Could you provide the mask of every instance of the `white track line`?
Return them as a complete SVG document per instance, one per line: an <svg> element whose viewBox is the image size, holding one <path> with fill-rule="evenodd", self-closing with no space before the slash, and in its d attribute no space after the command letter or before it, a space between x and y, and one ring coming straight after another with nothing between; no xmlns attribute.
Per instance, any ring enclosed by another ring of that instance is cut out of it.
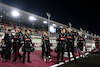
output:
<svg viewBox="0 0 100 67"><path fill-rule="evenodd" d="M55 64L51 66L48 67L56 67L64 64L64 62L60 62L59 64ZM71 62L72 61L75 59L73 58L71 58ZM70 61L68 60L65 61L66 63ZM78 56L75 58L77 59L80 57ZM87 55L90 53L85 53ZM81 57L83 56L81 55L80 55Z"/></svg>

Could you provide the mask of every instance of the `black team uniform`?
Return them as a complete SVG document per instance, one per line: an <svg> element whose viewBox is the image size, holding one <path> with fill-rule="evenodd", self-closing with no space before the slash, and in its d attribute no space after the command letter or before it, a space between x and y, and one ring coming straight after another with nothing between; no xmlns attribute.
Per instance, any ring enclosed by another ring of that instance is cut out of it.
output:
<svg viewBox="0 0 100 67"><path fill-rule="evenodd" d="M2 44L1 49L2 47L1 58L2 60L6 59L3 57L5 56L6 44ZM4 42L4 39L2 39L2 42Z"/></svg>
<svg viewBox="0 0 100 67"><path fill-rule="evenodd" d="M70 59L70 52L72 52L73 57L75 61L76 64L76 58L74 52L74 39L75 41L74 34L72 33L67 33L66 36L66 41L67 47L66 47L68 52L69 62L71 62Z"/></svg>
<svg viewBox="0 0 100 67"><path fill-rule="evenodd" d="M4 40L6 45L5 54L5 60L11 59L11 49L13 36L11 33L5 33ZM10 31L9 29L8 31Z"/></svg>
<svg viewBox="0 0 100 67"><path fill-rule="evenodd" d="M43 43L41 44L42 50L41 57L43 60L44 54L44 47ZM44 37L43 33L41 36L41 41L43 42Z"/></svg>
<svg viewBox="0 0 100 67"><path fill-rule="evenodd" d="M100 52L100 39L98 37L97 39L96 37L95 42L97 49L99 49Z"/></svg>
<svg viewBox="0 0 100 67"><path fill-rule="evenodd" d="M42 48L42 57L45 56L44 59L45 57L48 58L50 61L51 57L50 51L51 53L50 49L50 45L49 36L43 35L42 38L42 43L43 41Z"/></svg>
<svg viewBox="0 0 100 67"><path fill-rule="evenodd" d="M24 49L23 52L24 50L23 59L23 64L25 64L25 57L27 51L28 53L28 58L27 62L30 62L31 64L30 58L30 54L31 50L30 52L32 46L32 42L31 37L28 33L28 35L25 34L23 37L24 41L24 47L23 45Z"/></svg>
<svg viewBox="0 0 100 67"><path fill-rule="evenodd" d="M60 51L61 53L62 51L61 59L62 61L60 62L64 62L63 57L65 49L65 42L66 44L65 39L65 34L59 33L58 35L57 42L58 40L57 49L57 60L56 64L60 63L59 62Z"/></svg>
<svg viewBox="0 0 100 67"><path fill-rule="evenodd" d="M22 32L17 33L19 32L17 32L14 37L14 45L13 43L15 52L15 57L12 63L16 62L18 56L21 61L21 57L22 57L19 52L19 50L22 45L23 42L24 44L23 40L23 36Z"/></svg>
<svg viewBox="0 0 100 67"><path fill-rule="evenodd" d="M85 40L83 36L79 36L77 40L78 44L77 42L79 53L79 58L80 56L80 51L83 51L83 48Z"/></svg>

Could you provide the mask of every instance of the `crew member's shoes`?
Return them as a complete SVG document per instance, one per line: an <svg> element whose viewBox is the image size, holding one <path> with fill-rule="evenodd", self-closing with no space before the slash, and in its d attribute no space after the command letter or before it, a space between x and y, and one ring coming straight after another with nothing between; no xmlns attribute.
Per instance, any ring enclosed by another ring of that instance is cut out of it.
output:
<svg viewBox="0 0 100 67"><path fill-rule="evenodd" d="M68 63L71 63L70 59Z"/></svg>
<svg viewBox="0 0 100 67"><path fill-rule="evenodd" d="M29 59L27 62L32 63Z"/></svg>
<svg viewBox="0 0 100 67"><path fill-rule="evenodd" d="M50 61L52 61L51 56L49 56L46 58Z"/></svg>
<svg viewBox="0 0 100 67"><path fill-rule="evenodd" d="M52 59L49 59L49 61L52 61Z"/></svg>
<svg viewBox="0 0 100 67"><path fill-rule="evenodd" d="M54 63L57 64L59 64L59 62Z"/></svg>
<svg viewBox="0 0 100 67"><path fill-rule="evenodd" d="M67 62L70 63L71 63L71 61Z"/></svg>
<svg viewBox="0 0 100 67"><path fill-rule="evenodd" d="M5 59L1 58L1 60L5 61Z"/></svg>
<svg viewBox="0 0 100 67"><path fill-rule="evenodd" d="M61 62L65 62L63 59Z"/></svg>
<svg viewBox="0 0 100 67"><path fill-rule="evenodd" d="M3 60L3 58L0 59Z"/></svg>
<svg viewBox="0 0 100 67"><path fill-rule="evenodd" d="M17 62L15 61L11 62L13 63Z"/></svg>
<svg viewBox="0 0 100 67"><path fill-rule="evenodd" d="M46 57L44 57L44 62L46 62Z"/></svg>

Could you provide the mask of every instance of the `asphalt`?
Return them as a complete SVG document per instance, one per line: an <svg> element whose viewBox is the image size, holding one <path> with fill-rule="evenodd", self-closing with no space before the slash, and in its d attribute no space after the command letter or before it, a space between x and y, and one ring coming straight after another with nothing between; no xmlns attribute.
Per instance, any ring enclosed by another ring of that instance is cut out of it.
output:
<svg viewBox="0 0 100 67"><path fill-rule="evenodd" d="M73 60L71 63L67 63L61 66L58 67L100 67L100 52L96 52L98 53L91 53L87 56L89 57L84 59L83 58L79 58L77 61L77 63L76 65Z"/></svg>

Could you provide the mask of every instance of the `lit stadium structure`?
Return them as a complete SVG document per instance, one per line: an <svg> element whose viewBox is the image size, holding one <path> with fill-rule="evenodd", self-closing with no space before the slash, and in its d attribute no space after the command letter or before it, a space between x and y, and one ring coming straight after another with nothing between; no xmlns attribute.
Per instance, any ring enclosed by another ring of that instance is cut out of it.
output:
<svg viewBox="0 0 100 67"><path fill-rule="evenodd" d="M30 24L32 26L33 23L36 29L37 27L41 29L41 27L44 27L44 25L47 31L48 25L45 24L48 22L48 19L34 14L28 12L15 8L8 5L6 5L2 3L0 3L0 18L1 20L4 19L4 21L10 21L14 23L14 22L18 22L24 24L25 23L26 24ZM68 26L55 21L50 20L50 26L54 27L50 29L54 29L57 28L55 29L59 28L63 28L61 27L65 28L68 27ZM99 36L95 34L93 36L93 33L89 33L88 31L84 30L83 32L84 36L85 34L86 36L92 38L90 37L94 38L99 37ZM71 27L72 31L77 32L81 30Z"/></svg>
<svg viewBox="0 0 100 67"><path fill-rule="evenodd" d="M44 28L42 31L45 29L47 31L49 31L49 33L52 32L50 33L55 33L55 37L54 34L50 34L50 40L51 45L52 43L51 49L53 49L57 46L56 37L55 38L57 31L56 33L56 29L60 28L64 28L68 27L68 26L55 21L50 20L50 16L49 16L47 12L47 14L48 18L45 18L31 13L18 9L2 3L0 3L0 42L2 38L2 37L4 34L4 30L7 29L5 24L3 23L8 22L9 22L8 25L9 27L7 28L11 28L13 34L14 33L16 32L14 31L18 24L19 27L20 25L23 30L24 30L28 28L31 30L38 29L37 31L38 31L39 33L38 33L31 35L32 39L33 45L35 48L35 50L41 50L41 32L38 30ZM84 35L86 39L86 47L88 44L89 48L87 46L87 51L93 51L91 50L95 49L95 43L92 43L93 40L98 37L99 39L100 37L100 36L92 33L88 33L90 32L85 30L82 30L82 28L79 29L73 28L71 22L69 22L69 25L72 31L75 32L81 31ZM75 46L77 43L77 38L75 41ZM10 22L10 25L13 25L13 27L10 27L9 24ZM37 51L35 54L38 55L37 57L39 56ZM39 59L39 63L43 63L40 61ZM41 65L44 67L43 65L46 65L44 64ZM50 24L48 23L49 21L50 23ZM67 56L66 54L65 58ZM29 27L27 26L30 25ZM50 66L53 67L55 66ZM35 61L34 59L33 61ZM23 24L25 25L22 25Z"/></svg>

